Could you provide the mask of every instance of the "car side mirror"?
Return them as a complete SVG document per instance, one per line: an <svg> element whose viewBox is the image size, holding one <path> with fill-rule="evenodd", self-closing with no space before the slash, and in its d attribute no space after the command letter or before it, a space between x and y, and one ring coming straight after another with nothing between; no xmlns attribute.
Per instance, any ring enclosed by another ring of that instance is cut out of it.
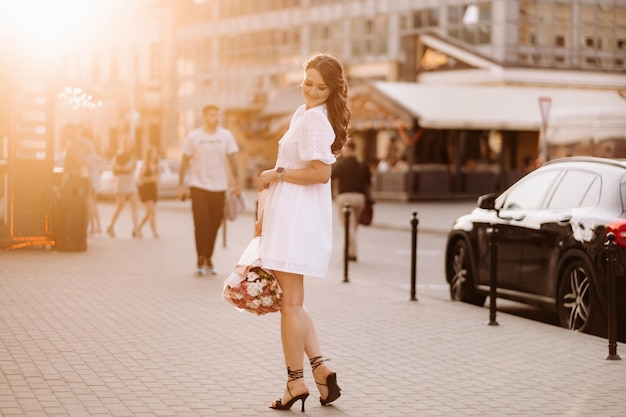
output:
<svg viewBox="0 0 626 417"><path fill-rule="evenodd" d="M478 198L477 204L479 208L487 210L494 210L495 208L495 203L497 195L498 194L493 193L489 194L483 195L479 197Z"/></svg>

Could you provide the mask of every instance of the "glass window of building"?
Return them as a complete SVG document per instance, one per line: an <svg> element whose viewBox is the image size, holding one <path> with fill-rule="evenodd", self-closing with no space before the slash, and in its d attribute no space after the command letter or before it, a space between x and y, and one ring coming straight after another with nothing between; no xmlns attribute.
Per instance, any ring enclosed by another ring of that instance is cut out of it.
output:
<svg viewBox="0 0 626 417"><path fill-rule="evenodd" d="M377 15L374 21L374 38L373 53L378 56L381 56L387 54L387 45L389 33L388 24L388 15Z"/></svg>
<svg viewBox="0 0 626 417"><path fill-rule="evenodd" d="M301 39L300 32L300 28L297 27L284 30L282 33L280 42L277 46L278 50L278 56L281 63L286 64L296 64L300 62L300 45Z"/></svg>
<svg viewBox="0 0 626 417"><path fill-rule="evenodd" d="M331 24L325 24L315 23L310 28L310 40L311 50L317 52L330 51L338 47L334 41L335 35L334 31L339 31L341 27L341 22L334 22Z"/></svg>
<svg viewBox="0 0 626 417"><path fill-rule="evenodd" d="M413 13L413 27L416 29L420 29L434 27L438 27L440 22L439 21L439 8L429 8L431 9L415 10Z"/></svg>
<svg viewBox="0 0 626 417"><path fill-rule="evenodd" d="M225 18L256 14L291 8L297 8L301 6L301 0L221 0L218 5L220 17ZM310 0L313 5L321 2L319 1Z"/></svg>
<svg viewBox="0 0 626 417"><path fill-rule="evenodd" d="M352 55L359 58L384 55L387 53L388 31L388 15L381 14L372 18L359 18L352 20Z"/></svg>
<svg viewBox="0 0 626 417"><path fill-rule="evenodd" d="M491 40L492 10L491 12L492 2L478 2L466 5L452 5L448 7L448 35L455 38L472 45L480 45L489 44Z"/></svg>
<svg viewBox="0 0 626 417"><path fill-rule="evenodd" d="M403 32L408 30L411 26L410 22L411 20L409 13L401 13L399 16L399 30Z"/></svg>
<svg viewBox="0 0 626 417"><path fill-rule="evenodd" d="M560 0L519 0L519 45L515 46L520 63L530 63L542 66L558 66L570 68L593 69L600 68L614 70L623 68L623 63L618 50L618 40L626 34L626 4L613 0L580 0L576 2Z"/></svg>

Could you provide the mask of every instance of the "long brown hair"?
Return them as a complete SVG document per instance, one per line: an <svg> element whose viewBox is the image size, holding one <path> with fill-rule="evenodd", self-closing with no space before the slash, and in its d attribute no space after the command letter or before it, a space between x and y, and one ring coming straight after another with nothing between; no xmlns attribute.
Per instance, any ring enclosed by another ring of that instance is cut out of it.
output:
<svg viewBox="0 0 626 417"><path fill-rule="evenodd" d="M305 64L305 72L309 69L313 68L318 70L324 81L330 90L330 94L326 102L328 113L328 117L336 136L335 140L331 146L331 151L336 154L340 151L347 139L348 131L348 127L351 115L347 105L347 84L343 74L343 68L339 60L332 56L325 54L319 54L309 59Z"/></svg>

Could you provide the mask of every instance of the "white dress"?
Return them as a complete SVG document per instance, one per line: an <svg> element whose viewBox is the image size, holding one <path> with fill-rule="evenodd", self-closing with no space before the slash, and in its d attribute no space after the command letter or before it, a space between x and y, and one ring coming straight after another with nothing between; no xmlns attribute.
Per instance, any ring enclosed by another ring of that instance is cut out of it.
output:
<svg viewBox="0 0 626 417"><path fill-rule="evenodd" d="M274 181L270 187L265 203L260 250L260 256L263 267L267 269L320 277L325 277L328 269L332 246L332 202L330 181L323 184L300 185L284 181ZM283 167L287 170L307 167L314 159L330 165L336 161L330 149L336 137L327 116L326 104L306 110L304 105L298 108L292 117L289 128L280 141L276 166Z"/></svg>

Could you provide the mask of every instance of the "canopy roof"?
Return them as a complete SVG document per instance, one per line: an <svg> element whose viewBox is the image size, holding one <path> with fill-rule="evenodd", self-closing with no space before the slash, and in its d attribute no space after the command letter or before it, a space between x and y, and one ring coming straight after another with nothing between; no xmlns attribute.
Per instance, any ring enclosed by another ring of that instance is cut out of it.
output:
<svg viewBox="0 0 626 417"><path fill-rule="evenodd" d="M572 142L589 140L598 141L609 139L626 139L626 106L621 107L604 107L560 109L552 113L550 119L550 124L548 125L547 136L550 143L555 144L563 144Z"/></svg>
<svg viewBox="0 0 626 417"><path fill-rule="evenodd" d="M444 129L488 129L511 130L541 130L541 113L539 103L539 97L551 97L551 111L580 110L587 108L620 108L626 111L626 100L615 91L606 91L570 89L499 86L429 85L405 82L376 82L372 86L382 92L414 115L422 127Z"/></svg>
<svg viewBox="0 0 626 417"><path fill-rule="evenodd" d="M401 124L409 128L415 119L421 127L433 129L459 129L540 131L542 122L539 101L540 97L549 97L551 101L548 123L548 138L553 143L563 143L583 139L601 139L626 135L626 99L616 91L606 90L509 86L496 86L423 84L408 82L373 82L353 85L349 90L349 98L352 115L351 125L356 130L394 128ZM288 123L291 114L303 101L301 90L295 87L282 90L265 108L263 114L273 119L273 125Z"/></svg>

